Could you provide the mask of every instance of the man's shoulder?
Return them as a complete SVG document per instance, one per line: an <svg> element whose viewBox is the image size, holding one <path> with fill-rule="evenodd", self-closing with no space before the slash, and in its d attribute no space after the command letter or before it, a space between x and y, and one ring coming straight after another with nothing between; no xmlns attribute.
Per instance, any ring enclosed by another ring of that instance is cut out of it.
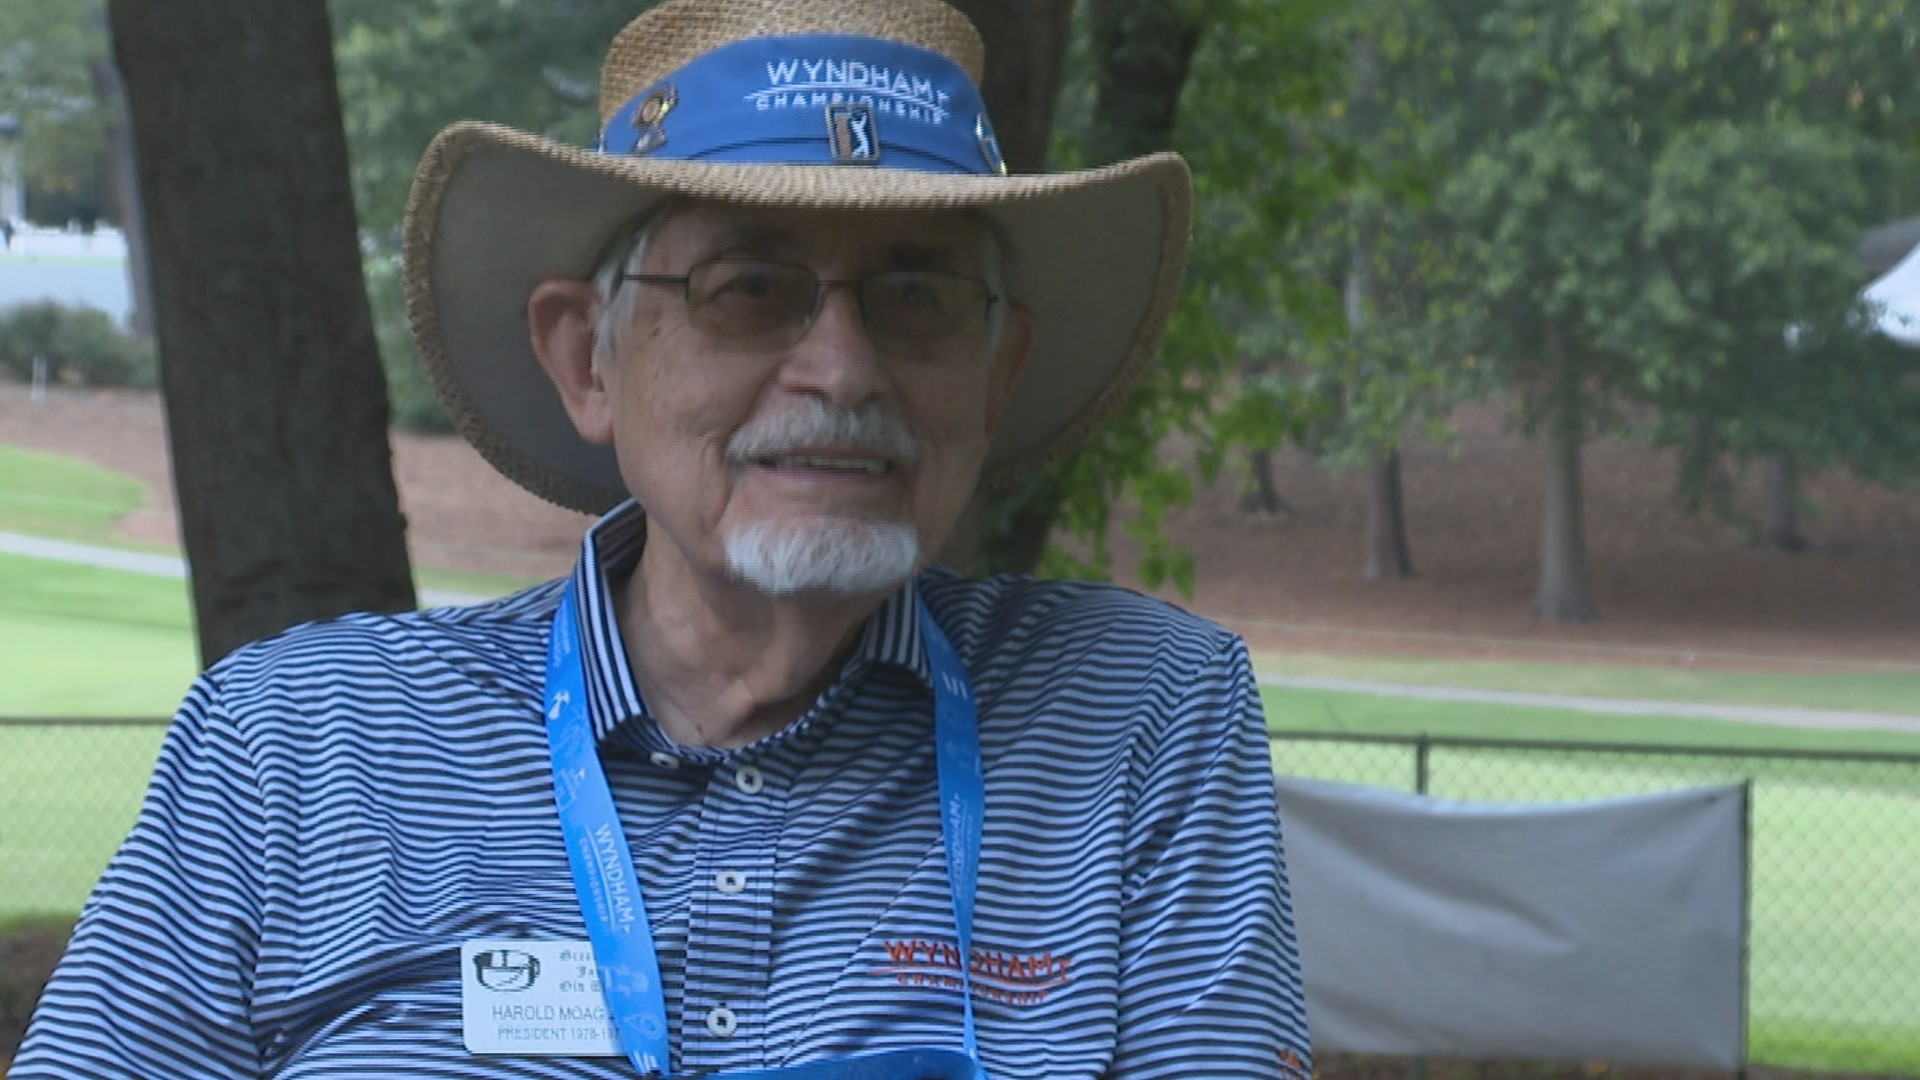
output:
<svg viewBox="0 0 1920 1080"><path fill-rule="evenodd" d="M1054 763L1078 756L1080 767L1100 769L1116 755L1155 758L1171 738L1196 753L1222 739L1240 739L1260 721L1242 706L1256 694L1243 643L1225 628L1163 601L1108 584L1001 577L971 580L940 570L923 576L919 583L930 610L964 664L979 702L984 752L1004 765L1010 755Z"/></svg>
<svg viewBox="0 0 1920 1080"><path fill-rule="evenodd" d="M1066 647L1086 655L1148 650L1210 657L1234 645L1238 637L1217 624L1166 602L1116 585L1095 582L1040 580L1022 575L1001 575L979 579L967 578L940 566L924 572L918 583L943 630L963 653L979 650L997 651L1026 642L1044 642L1053 648Z"/></svg>

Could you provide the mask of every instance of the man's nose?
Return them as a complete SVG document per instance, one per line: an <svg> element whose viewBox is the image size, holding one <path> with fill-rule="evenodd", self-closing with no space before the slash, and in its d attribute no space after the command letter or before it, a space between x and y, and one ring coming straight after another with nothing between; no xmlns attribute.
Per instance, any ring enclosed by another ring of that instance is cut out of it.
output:
<svg viewBox="0 0 1920 1080"><path fill-rule="evenodd" d="M885 359L868 332L861 309L858 288L847 282L823 282L813 317L781 368L782 381L789 389L814 394L834 404L851 407L884 395L886 378Z"/></svg>

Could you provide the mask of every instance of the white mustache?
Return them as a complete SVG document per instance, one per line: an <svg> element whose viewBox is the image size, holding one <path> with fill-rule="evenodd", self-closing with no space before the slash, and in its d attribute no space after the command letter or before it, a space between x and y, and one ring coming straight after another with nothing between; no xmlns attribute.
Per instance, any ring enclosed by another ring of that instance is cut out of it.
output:
<svg viewBox="0 0 1920 1080"><path fill-rule="evenodd" d="M910 465L918 458L918 442L894 412L876 404L850 409L809 398L777 413L750 421L729 438L725 456L730 466L742 467L756 459L782 455L805 449L826 447L872 454L901 465Z"/></svg>

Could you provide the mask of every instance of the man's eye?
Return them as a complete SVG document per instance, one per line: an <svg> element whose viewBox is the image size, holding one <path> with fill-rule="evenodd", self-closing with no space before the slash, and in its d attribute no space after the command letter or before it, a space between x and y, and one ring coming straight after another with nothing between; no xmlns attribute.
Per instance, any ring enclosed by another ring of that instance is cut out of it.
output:
<svg viewBox="0 0 1920 1080"><path fill-rule="evenodd" d="M781 274L770 268L742 268L731 272L724 277L714 292L718 295L728 295L751 298L761 298L771 296L781 291Z"/></svg>
<svg viewBox="0 0 1920 1080"><path fill-rule="evenodd" d="M889 280L889 291L891 300L896 306L907 309L938 310L944 306L944 298L935 281L920 275L897 275Z"/></svg>

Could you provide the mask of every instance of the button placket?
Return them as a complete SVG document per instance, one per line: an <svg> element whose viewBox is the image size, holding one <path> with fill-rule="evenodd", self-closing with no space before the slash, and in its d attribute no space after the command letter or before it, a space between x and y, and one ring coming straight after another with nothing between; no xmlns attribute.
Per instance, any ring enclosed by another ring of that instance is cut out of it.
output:
<svg viewBox="0 0 1920 1080"><path fill-rule="evenodd" d="M682 1020L682 1067L689 1071L742 1069L761 1066L766 1032L761 996L771 972L772 896L777 848L788 791L788 769L776 755L729 755L711 772L700 806L701 824L696 858L694 899L688 922Z"/></svg>

